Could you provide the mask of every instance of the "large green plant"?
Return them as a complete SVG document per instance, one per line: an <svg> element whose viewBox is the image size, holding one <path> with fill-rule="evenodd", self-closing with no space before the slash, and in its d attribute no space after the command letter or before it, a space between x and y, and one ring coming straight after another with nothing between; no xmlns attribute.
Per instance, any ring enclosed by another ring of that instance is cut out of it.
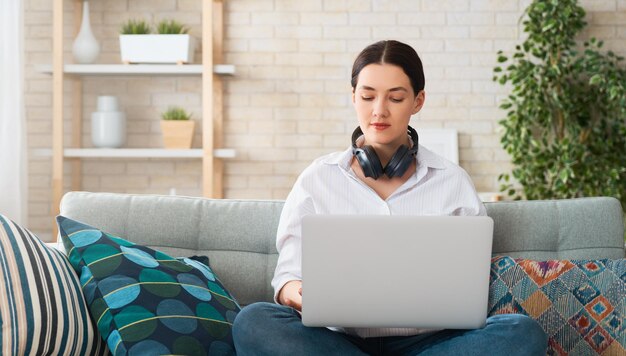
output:
<svg viewBox="0 0 626 356"><path fill-rule="evenodd" d="M584 9L579 6L576 0L534 0L525 11L523 25L527 38L510 57L498 51L499 66L494 69L494 79L512 91L501 104L501 108L507 110L507 117L499 122L503 128L501 143L511 157L514 168L510 174L523 186L523 193L514 189L509 174L501 174L502 190L518 199L524 196L528 199L548 199L603 195L617 197L626 208L626 71L620 66L622 59L610 51L601 53L602 42L592 39L582 44L575 42L575 36L586 26Z"/></svg>

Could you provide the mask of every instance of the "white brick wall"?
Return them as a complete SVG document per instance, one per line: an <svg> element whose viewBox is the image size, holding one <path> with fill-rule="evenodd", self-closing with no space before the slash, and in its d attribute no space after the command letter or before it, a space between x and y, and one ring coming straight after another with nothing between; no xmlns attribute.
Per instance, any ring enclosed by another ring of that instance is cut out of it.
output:
<svg viewBox="0 0 626 356"><path fill-rule="evenodd" d="M497 176L511 169L508 156L500 147L498 120L505 115L496 107L507 92L491 81L497 50L511 50L524 37L517 21L530 0L438 0L226 0L224 62L237 65L237 74L225 82L224 145L237 149L237 158L226 161L224 182L226 198L284 198L301 170L313 159L325 153L346 148L356 121L350 101L350 72L353 59L364 46L381 39L397 39L415 46L425 65L427 101L424 108L411 122L418 128L456 128L459 132L460 164L469 172L479 191L498 191ZM103 94L117 95L128 118L128 147L161 147L159 113L169 105L185 105L201 123L201 79L196 77L114 78L84 79L83 146L91 146L90 113L94 110L96 97ZM82 164L84 190L168 194L173 187L177 194L201 195L201 168L199 160L135 159L89 159ZM35 72L33 65L51 63L51 0L25 0L26 106L29 148L49 148L51 144L51 76ZM201 32L201 0L108 0L90 2L92 27L102 47L98 63L119 63L118 27L125 19L142 17L151 21L173 18L186 22L197 37ZM626 55L626 2L622 0L582 0L590 25L581 37L596 36L605 40L607 48ZM51 159L30 156L29 228L44 237L49 237L53 226L50 215ZM74 29L72 0L66 0L65 45L70 63ZM71 106L71 84L68 80L66 106ZM201 130L199 126L193 145L201 146ZM68 109L66 135L71 135ZM202 61L199 48L195 60ZM69 164L66 185L69 190Z"/></svg>

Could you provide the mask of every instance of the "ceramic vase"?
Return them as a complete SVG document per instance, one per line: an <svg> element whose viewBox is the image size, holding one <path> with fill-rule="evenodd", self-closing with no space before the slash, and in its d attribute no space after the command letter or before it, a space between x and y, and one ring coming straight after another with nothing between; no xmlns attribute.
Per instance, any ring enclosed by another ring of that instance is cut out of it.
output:
<svg viewBox="0 0 626 356"><path fill-rule="evenodd" d="M89 4L88 0L83 2L82 20L80 30L74 41L72 48L72 52L76 63L86 64L95 62L100 52L100 46L92 32L90 25L89 10Z"/></svg>
<svg viewBox="0 0 626 356"><path fill-rule="evenodd" d="M95 147L102 148L118 148L124 145L126 140L126 118L123 112L118 111L118 105L116 96L99 96L97 100L97 111L92 113L91 117L92 123L92 142Z"/></svg>

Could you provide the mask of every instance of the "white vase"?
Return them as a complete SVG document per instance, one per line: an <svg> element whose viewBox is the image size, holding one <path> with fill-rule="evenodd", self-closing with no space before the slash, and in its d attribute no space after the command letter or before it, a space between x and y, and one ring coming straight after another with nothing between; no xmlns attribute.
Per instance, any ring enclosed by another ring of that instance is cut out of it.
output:
<svg viewBox="0 0 626 356"><path fill-rule="evenodd" d="M118 110L117 98L114 96L99 96L97 100L97 111L92 113L91 117L92 123L92 142L95 147L102 148L118 148L124 145L126 140L126 118L124 113Z"/></svg>
<svg viewBox="0 0 626 356"><path fill-rule="evenodd" d="M83 1L83 7L82 20L80 30L72 46L72 52L76 62L82 64L94 63L100 52L100 46L92 32L90 25L89 10L89 5L88 1Z"/></svg>

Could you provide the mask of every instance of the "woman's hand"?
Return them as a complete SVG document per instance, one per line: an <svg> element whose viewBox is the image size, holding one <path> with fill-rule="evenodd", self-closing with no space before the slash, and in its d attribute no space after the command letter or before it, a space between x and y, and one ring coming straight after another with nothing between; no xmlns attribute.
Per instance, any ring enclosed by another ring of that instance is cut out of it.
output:
<svg viewBox="0 0 626 356"><path fill-rule="evenodd" d="M278 302L283 305L291 307L301 312L302 306L302 281L298 280L293 280L288 282L283 286L278 295Z"/></svg>

